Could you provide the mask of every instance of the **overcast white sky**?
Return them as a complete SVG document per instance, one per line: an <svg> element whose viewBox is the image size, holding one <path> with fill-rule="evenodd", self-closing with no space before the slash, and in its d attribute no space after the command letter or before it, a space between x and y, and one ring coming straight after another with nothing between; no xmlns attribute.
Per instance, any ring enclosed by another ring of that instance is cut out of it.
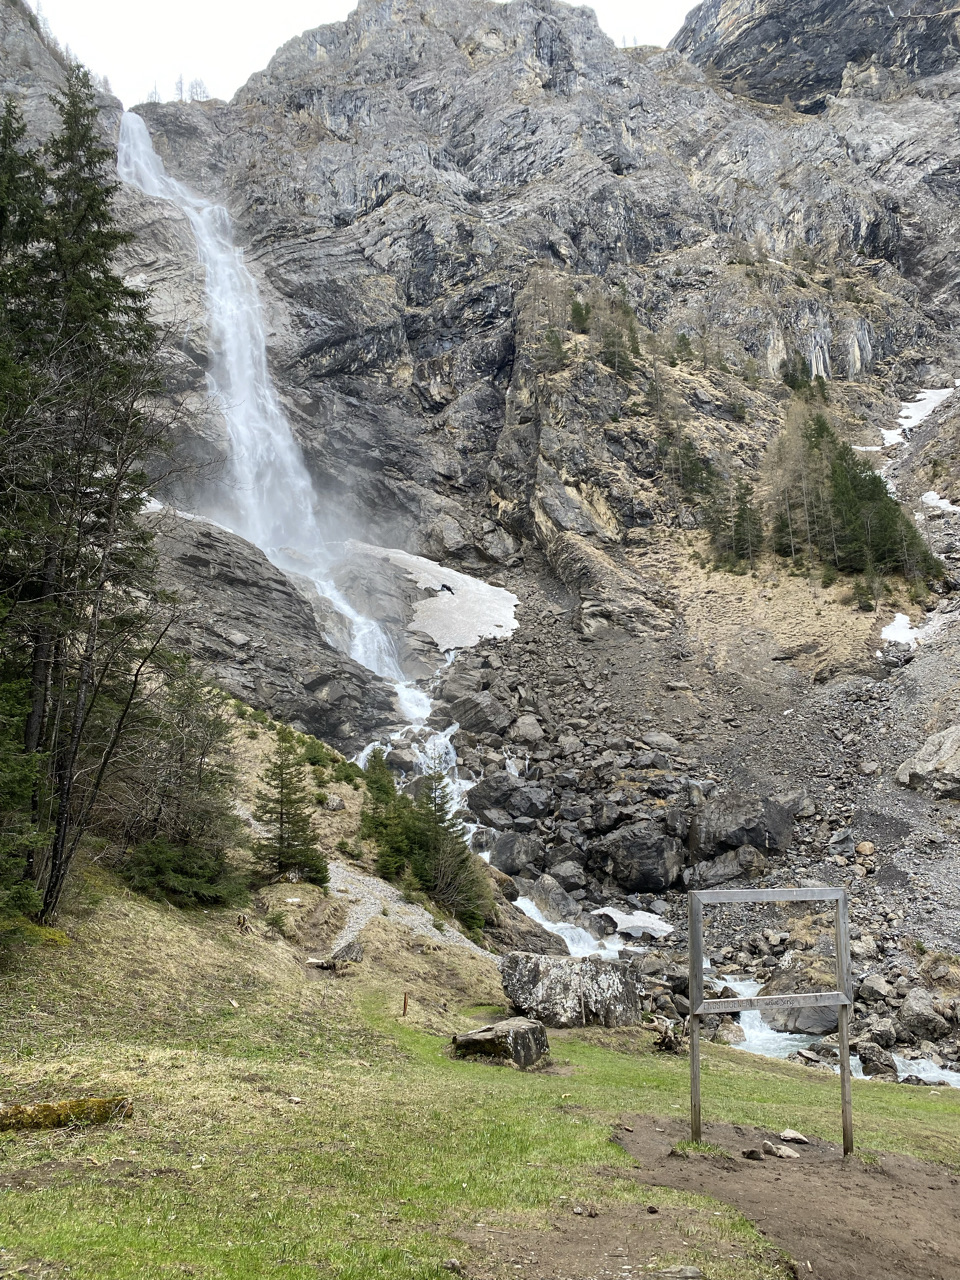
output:
<svg viewBox="0 0 960 1280"><path fill-rule="evenodd" d="M185 85L195 78L203 81L211 95L229 99L252 73L263 68L279 45L302 31L344 18L356 6L356 0L221 0L35 0L30 0L35 9L41 9L56 38L97 74L108 77L113 90L128 108L145 99L155 85L163 101L175 97L175 81L182 74ZM603 27L618 43L667 44L696 0L598 0L593 6Z"/></svg>

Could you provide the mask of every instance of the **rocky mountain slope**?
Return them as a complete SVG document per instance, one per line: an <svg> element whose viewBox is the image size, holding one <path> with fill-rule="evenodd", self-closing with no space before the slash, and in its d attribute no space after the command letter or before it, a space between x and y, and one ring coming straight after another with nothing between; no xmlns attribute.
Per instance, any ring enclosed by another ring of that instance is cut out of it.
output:
<svg viewBox="0 0 960 1280"><path fill-rule="evenodd" d="M919 622L924 610L903 592L869 615L853 611L843 589L766 561L744 577L711 573L695 515L664 458L684 438L729 481L754 480L789 407L783 360L823 378L832 414L852 443L871 448L918 385L949 386L957 372L958 87L952 27L922 4L896 5L889 29L879 4L706 3L694 11L671 50L616 50L588 10L542 0L363 1L349 19L295 37L232 100L140 106L168 171L231 212L266 313L271 371L310 468L332 538L403 547L508 587L521 601L512 639L462 653L436 684L438 728L457 718L460 768L481 778L470 803L491 827L495 862L551 875L575 913L615 892L659 893L730 853L728 871L851 882L867 926L890 893L905 913L890 938L955 939L960 880L950 811L895 783L896 768L958 714L950 599L936 616L944 625L918 653L883 646L878 632L899 608ZM205 472L169 483L161 544L165 579L189 605L178 636L228 689L345 746L358 747L400 721L389 689L342 655L336 621L318 598L233 536L175 515L192 508ZM216 466L226 453L225 425L207 395L208 338L203 291L188 223L168 204L126 188L119 199L134 241L125 253L129 274L154 288L158 317L168 329L178 457ZM36 131L59 66L14 0L2 0L3 84L25 99ZM422 637L408 633L418 592L359 557L341 584L396 632L410 675L430 670ZM956 497L949 400L899 452L891 474L913 508L931 485ZM767 866L737 862L742 819L783 810L798 829L759 839ZM954 512L938 508L928 532L954 578L960 563ZM740 808L728 830L702 838L702 808L716 791ZM104 129L116 129L119 104L103 99ZM867 838L877 847L869 867L852 852Z"/></svg>
<svg viewBox="0 0 960 1280"><path fill-rule="evenodd" d="M821 111L829 95L838 93L849 74L848 68L863 65L890 70L901 85L954 69L960 61L960 13L936 0L795 0L705 0L690 13L672 44L699 65L709 65L718 75L763 102L780 103L785 96L803 111Z"/></svg>

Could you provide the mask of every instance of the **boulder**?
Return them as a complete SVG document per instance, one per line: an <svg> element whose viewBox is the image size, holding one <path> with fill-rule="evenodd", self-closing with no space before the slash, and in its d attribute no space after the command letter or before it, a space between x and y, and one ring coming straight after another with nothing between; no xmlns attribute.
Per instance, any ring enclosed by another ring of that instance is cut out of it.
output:
<svg viewBox="0 0 960 1280"><path fill-rule="evenodd" d="M583 867L571 859L567 859L549 868L549 875L560 884L563 889L569 892L576 889L585 888L587 877Z"/></svg>
<svg viewBox="0 0 960 1280"><path fill-rule="evenodd" d="M804 957L804 953L793 953L790 957L794 966L777 971L760 989L757 995L768 996L837 989L835 973L825 965L810 964ZM776 1031L815 1035L826 1035L838 1029L838 1012L834 1006L813 1006L762 1011L761 1016L764 1023Z"/></svg>
<svg viewBox="0 0 960 1280"><path fill-rule="evenodd" d="M505 957L501 965L504 989L513 1006L548 1026L557 1028L587 1025L617 1026L638 1024L641 1020L644 984L638 960L603 960L598 957L547 957L514 952Z"/></svg>
<svg viewBox="0 0 960 1280"><path fill-rule="evenodd" d="M884 1048L889 1049L895 1045L897 1040L896 1029L893 1019L889 1018L881 1018L870 1029L869 1037L877 1044Z"/></svg>
<svg viewBox="0 0 960 1280"><path fill-rule="evenodd" d="M896 1063L891 1053L871 1039L862 1039L857 1042L856 1049L863 1068L864 1074L868 1076L881 1075L897 1075Z"/></svg>
<svg viewBox="0 0 960 1280"><path fill-rule="evenodd" d="M925 1039L935 1041L942 1039L949 1033L949 1024L935 1010L931 994L924 988L916 987L907 991L898 1013L898 1021L910 1034L921 1040Z"/></svg>
<svg viewBox="0 0 960 1280"><path fill-rule="evenodd" d="M691 820L687 841L689 849L702 860L713 858L728 849L738 850L747 844L757 849L784 852L790 847L793 831L793 817L787 808L770 798L763 800L735 792L728 792L721 796L712 796L696 811Z"/></svg>
<svg viewBox="0 0 960 1280"><path fill-rule="evenodd" d="M536 836L511 832L506 832L498 836L490 852L490 864L508 876L516 876L532 870L535 876L544 868L545 852L542 841Z"/></svg>
<svg viewBox="0 0 960 1280"><path fill-rule="evenodd" d="M657 823L646 822L621 826L591 845L589 852L589 864L599 878L610 877L627 893L664 891L680 878L684 862L683 846L677 838L666 834Z"/></svg>
<svg viewBox="0 0 960 1280"><path fill-rule="evenodd" d="M893 987L879 973L870 973L861 981L857 997L865 1003L874 1003L881 1000L885 1000L890 996L895 994Z"/></svg>
<svg viewBox="0 0 960 1280"><path fill-rule="evenodd" d="M454 1052L458 1057L477 1055L511 1063L523 1070L532 1066L550 1051L545 1027L541 1022L524 1017L513 1017L453 1037Z"/></svg>
<svg viewBox="0 0 960 1280"><path fill-rule="evenodd" d="M451 704L451 714L463 730L479 734L485 733L502 734L512 722L514 718L514 712L502 703L488 690L466 693Z"/></svg>
<svg viewBox="0 0 960 1280"><path fill-rule="evenodd" d="M532 900L548 920L579 923L583 911L579 905L550 874L544 874L534 881L530 893Z"/></svg>
<svg viewBox="0 0 960 1280"><path fill-rule="evenodd" d="M467 806L476 814L481 815L487 810L501 810L508 813L509 801L520 786L520 780L513 774L505 770L495 770L482 778L468 793L466 799Z"/></svg>
<svg viewBox="0 0 960 1280"><path fill-rule="evenodd" d="M552 810L554 804L552 791L535 784L521 784L514 790L507 803L507 810L514 818L527 818L536 819L544 816Z"/></svg>
<svg viewBox="0 0 960 1280"><path fill-rule="evenodd" d="M912 789L926 789L944 798L960 798L960 725L954 725L927 738L915 756L905 762L897 771L896 778L899 783Z"/></svg>
<svg viewBox="0 0 960 1280"><path fill-rule="evenodd" d="M763 853L752 845L745 845L736 850L728 850L716 859L700 862L686 869L683 874L684 883L688 888L697 889L713 888L722 883L733 880L741 876L758 877L763 875L767 869L767 861Z"/></svg>
<svg viewBox="0 0 960 1280"><path fill-rule="evenodd" d="M655 751L661 751L668 755L673 755L681 752L681 745L675 738L661 731L650 731L642 735L643 743Z"/></svg>
<svg viewBox="0 0 960 1280"><path fill-rule="evenodd" d="M508 735L511 740L522 744L535 745L544 739L544 732L538 720L534 715L527 713L520 716L512 726Z"/></svg>

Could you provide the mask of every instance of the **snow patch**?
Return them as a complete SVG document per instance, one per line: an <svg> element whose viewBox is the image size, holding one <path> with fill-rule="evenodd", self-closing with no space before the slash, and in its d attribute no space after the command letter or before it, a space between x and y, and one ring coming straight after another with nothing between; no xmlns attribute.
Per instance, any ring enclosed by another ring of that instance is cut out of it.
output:
<svg viewBox="0 0 960 1280"><path fill-rule="evenodd" d="M486 639L498 639L508 637L519 625L514 613L520 600L510 592L422 557L397 549L387 549L356 543L362 551L388 561L405 571L419 589L433 591L437 595L417 602L408 629L427 633L442 651L471 647Z"/></svg>
<svg viewBox="0 0 960 1280"><path fill-rule="evenodd" d="M934 491L929 491L921 495L921 502L926 506L937 508L945 512L951 512L956 513L960 512L960 507L950 503L947 499L941 497Z"/></svg>
<svg viewBox="0 0 960 1280"><path fill-rule="evenodd" d="M914 400L902 402L897 427L891 430L880 429L884 447L903 443L907 435L949 397L954 393L955 387L936 389L923 389Z"/></svg>
<svg viewBox="0 0 960 1280"><path fill-rule="evenodd" d="M911 649L916 648L920 629L914 628L908 616L897 612L893 621L881 630L881 638L887 642L908 645Z"/></svg>

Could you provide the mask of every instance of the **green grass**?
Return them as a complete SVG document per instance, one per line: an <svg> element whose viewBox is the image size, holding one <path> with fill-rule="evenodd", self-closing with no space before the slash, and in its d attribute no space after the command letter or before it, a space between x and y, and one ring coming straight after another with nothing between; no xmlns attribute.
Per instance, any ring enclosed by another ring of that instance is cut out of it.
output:
<svg viewBox="0 0 960 1280"><path fill-rule="evenodd" d="M136 1100L133 1119L107 1126L0 1135L0 1263L42 1260L68 1268L72 1280L149 1280L169 1276L359 1280L440 1280L443 1260L465 1254L456 1232L482 1222L504 1231L545 1225L580 1199L602 1204L646 1203L651 1194L636 1183L630 1158L610 1137L620 1115L642 1113L686 1117L687 1060L652 1052L645 1034L590 1031L551 1036L556 1073L526 1073L449 1058L446 1041L388 1016L373 987L352 989L349 981L305 983L286 943L267 944L232 932L228 916L168 914L129 897L109 897L89 910L75 946L27 956L0 984L0 1045L4 1099L24 1101L124 1092ZM839 1128L838 1081L786 1063L761 1063L735 1050L707 1047L703 1064L704 1118L799 1130L836 1140ZM865 1145L955 1161L960 1137L960 1097L855 1081L856 1138ZM657 1189L658 1204L686 1206L690 1244L660 1261L709 1266L710 1280L769 1280L789 1274L740 1214L702 1199Z"/></svg>

